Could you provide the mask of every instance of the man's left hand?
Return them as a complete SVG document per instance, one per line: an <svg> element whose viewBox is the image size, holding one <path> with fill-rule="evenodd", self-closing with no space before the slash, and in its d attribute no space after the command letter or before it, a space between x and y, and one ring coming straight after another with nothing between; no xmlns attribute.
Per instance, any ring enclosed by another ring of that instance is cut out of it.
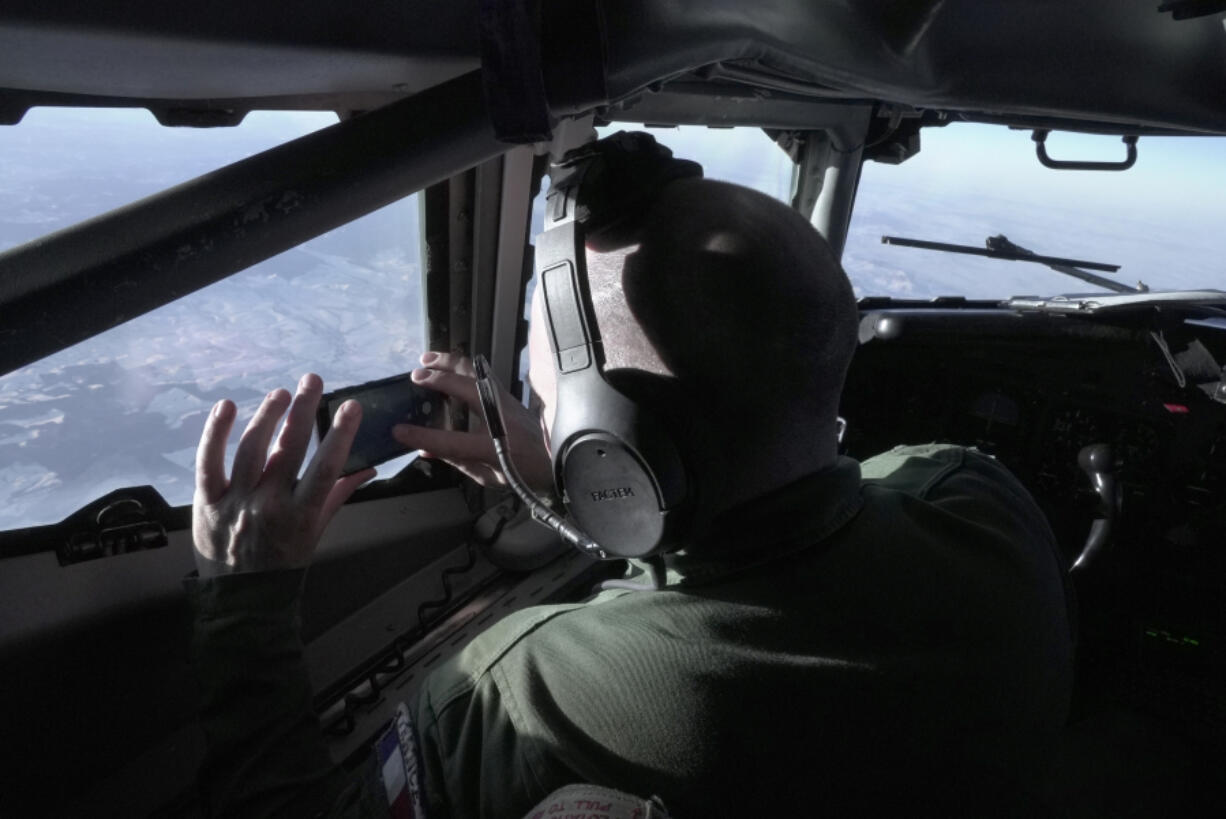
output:
<svg viewBox="0 0 1226 819"><path fill-rule="evenodd" d="M316 451L301 480L297 479L313 430L315 414L324 387L320 377L310 373L302 378L292 404L288 391L279 388L267 396L248 425L238 444L229 480L225 473L225 449L237 407L227 399L218 403L208 416L197 453L193 524L196 563L201 576L304 567L310 564L319 538L334 514L361 484L375 475L373 468L338 479L361 421L361 406L349 400L339 408L331 428ZM289 414L271 454L267 451L277 426L288 406Z"/></svg>

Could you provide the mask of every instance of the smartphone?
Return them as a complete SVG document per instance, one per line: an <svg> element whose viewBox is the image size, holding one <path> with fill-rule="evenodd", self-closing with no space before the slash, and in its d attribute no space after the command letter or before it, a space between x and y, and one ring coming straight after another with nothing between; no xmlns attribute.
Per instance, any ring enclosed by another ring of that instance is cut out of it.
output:
<svg viewBox="0 0 1226 819"><path fill-rule="evenodd" d="M445 416L444 394L412 383L410 372L323 394L317 413L317 428L321 442L330 428L336 412L346 400L357 400L363 411L361 423L342 473L348 475L387 461L411 451L392 437L391 430L395 424L408 423L431 427L441 427Z"/></svg>

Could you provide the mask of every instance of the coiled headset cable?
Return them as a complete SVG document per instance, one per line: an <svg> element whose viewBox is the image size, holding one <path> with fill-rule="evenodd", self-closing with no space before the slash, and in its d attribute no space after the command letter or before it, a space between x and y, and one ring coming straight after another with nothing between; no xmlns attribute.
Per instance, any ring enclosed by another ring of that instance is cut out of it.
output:
<svg viewBox="0 0 1226 819"><path fill-rule="evenodd" d="M477 355L474 360L478 393L487 428L492 440L496 456L509 485L527 506L532 518L553 530L566 541L587 554L598 559L608 559L607 553L593 540L550 508L523 480L511 460L501 410L498 384L484 355Z"/></svg>

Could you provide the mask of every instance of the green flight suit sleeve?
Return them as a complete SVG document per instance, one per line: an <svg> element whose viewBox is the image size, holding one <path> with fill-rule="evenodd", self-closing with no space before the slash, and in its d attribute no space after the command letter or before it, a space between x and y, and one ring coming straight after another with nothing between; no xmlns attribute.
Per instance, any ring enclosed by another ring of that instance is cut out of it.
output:
<svg viewBox="0 0 1226 819"><path fill-rule="evenodd" d="M316 715L300 637L300 599L305 570L232 574L208 579L190 577L185 581L194 613L192 660L200 695L200 721L206 737L206 757L200 773L200 785L207 815L231 817L360 817L387 815L386 800L374 792L374 777L350 776L332 762Z"/></svg>
<svg viewBox="0 0 1226 819"><path fill-rule="evenodd" d="M933 444L901 446L866 461L861 465L863 480L876 485L912 492L962 520L973 521L986 530L1002 533L1011 542L1027 544L1027 548L1018 552L1017 558L1031 563L1031 572L1043 577L1060 577L1059 586L1048 584L1047 610L1062 610L1067 617L1063 637L1070 646L1074 644L1077 627L1077 608L1075 591L1068 574L1068 559L1061 551L1044 515L1029 492L1015 476L996 459L975 449L949 444Z"/></svg>
<svg viewBox="0 0 1226 819"><path fill-rule="evenodd" d="M1027 692L1028 714L1001 714L995 735L982 737L977 746L981 777L996 773L996 783L1019 798L1036 798L1031 785L1045 781L1069 711L1076 624L1076 597L1067 573L1067 563L1041 510L1021 482L996 459L977 450L945 444L899 447L862 463L862 474L867 483L920 496L946 517L927 521L927 532L939 538L943 520L972 524L980 534L982 548L974 554L985 563L979 574L994 587L1000 603L980 608L985 617L992 616L996 632L1005 635L999 654L1007 660L994 675L1002 689L1007 683ZM1040 659L1023 666L1011 659L1010 651L1028 645L1044 648L1029 655ZM966 554L958 565L969 566Z"/></svg>
<svg viewBox="0 0 1226 819"><path fill-rule="evenodd" d="M540 717L531 706L542 692L518 691L508 681L503 663L519 664L525 661L518 653L521 640L549 621L581 606L577 603L534 607L512 613L477 636L463 651L433 671L422 685L413 715L423 767L429 819L493 819L522 816L558 787L584 780L550 751L549 732L536 721ZM606 592L601 599L617 596L625 592Z"/></svg>
<svg viewBox="0 0 1226 819"><path fill-rule="evenodd" d="M1031 544L1037 556L1051 560L1062 579L1066 576L1067 567L1045 518L1030 494L1016 477L993 457L976 450L956 445L935 443L931 444L901 446L863 462L860 469L865 482L912 493L961 518L995 530L1006 529L1015 540ZM1071 587L1066 581L1064 591L1071 595Z"/></svg>

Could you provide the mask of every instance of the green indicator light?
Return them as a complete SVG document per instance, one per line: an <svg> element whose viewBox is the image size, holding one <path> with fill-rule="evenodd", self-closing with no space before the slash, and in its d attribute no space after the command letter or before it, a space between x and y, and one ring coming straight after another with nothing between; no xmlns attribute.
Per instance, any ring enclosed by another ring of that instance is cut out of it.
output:
<svg viewBox="0 0 1226 819"><path fill-rule="evenodd" d="M1169 643L1198 647L1200 646L1200 640L1187 636L1177 636L1166 630L1153 628L1145 628L1143 634L1148 637L1162 640Z"/></svg>

